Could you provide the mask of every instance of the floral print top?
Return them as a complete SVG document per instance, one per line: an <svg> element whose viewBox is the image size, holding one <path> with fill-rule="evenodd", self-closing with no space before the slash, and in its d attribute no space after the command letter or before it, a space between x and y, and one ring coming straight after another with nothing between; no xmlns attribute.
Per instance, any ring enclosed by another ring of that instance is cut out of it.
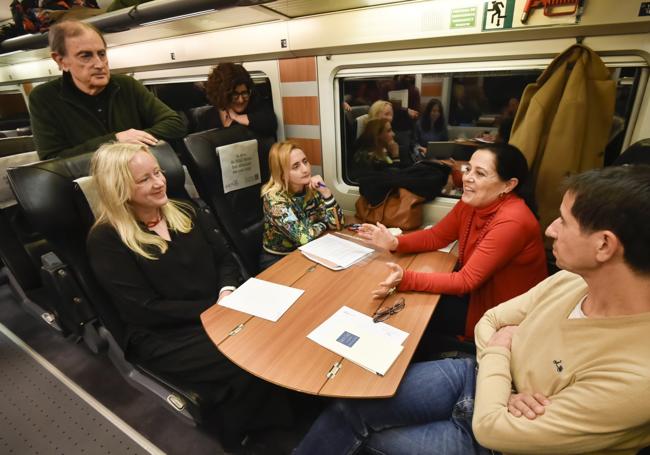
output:
<svg viewBox="0 0 650 455"><path fill-rule="evenodd" d="M333 196L325 200L318 192L298 194L290 194L286 192L279 192L272 195L268 193L263 196L264 226L263 246L266 251L273 254L287 254L316 238L329 228L340 230L343 226L344 220L342 211Z"/></svg>

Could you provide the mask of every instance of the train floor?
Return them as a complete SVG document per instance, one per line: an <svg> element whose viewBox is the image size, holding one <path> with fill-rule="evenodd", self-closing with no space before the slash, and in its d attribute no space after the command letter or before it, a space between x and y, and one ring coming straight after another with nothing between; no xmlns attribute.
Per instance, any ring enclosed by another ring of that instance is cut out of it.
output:
<svg viewBox="0 0 650 455"><path fill-rule="evenodd" d="M198 428L187 424L167 410L157 398L144 394L130 386L120 375L105 355L93 355L83 343L75 343L63 337L43 322L26 313L17 303L7 284L0 287L0 323L69 379L118 417L157 448L170 455L201 455L205 454L216 455L224 453L217 439ZM35 411L29 406L44 406L44 403L26 402L20 404L27 413ZM53 425L64 418L61 410L50 415ZM33 435L23 435L28 439L33 436L35 442L43 436L35 427ZM84 450L80 447L78 453L93 453L93 450ZM38 451L35 444L33 453L55 453ZM0 446L0 452L6 453Z"/></svg>

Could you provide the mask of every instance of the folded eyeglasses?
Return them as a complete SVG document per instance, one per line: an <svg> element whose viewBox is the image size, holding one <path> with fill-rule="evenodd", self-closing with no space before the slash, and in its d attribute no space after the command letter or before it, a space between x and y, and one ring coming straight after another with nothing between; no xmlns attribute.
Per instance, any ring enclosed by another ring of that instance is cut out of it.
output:
<svg viewBox="0 0 650 455"><path fill-rule="evenodd" d="M385 321L395 314L403 310L406 306L404 298L399 298L392 306L388 307L382 307L377 310L373 315L373 322L377 323Z"/></svg>

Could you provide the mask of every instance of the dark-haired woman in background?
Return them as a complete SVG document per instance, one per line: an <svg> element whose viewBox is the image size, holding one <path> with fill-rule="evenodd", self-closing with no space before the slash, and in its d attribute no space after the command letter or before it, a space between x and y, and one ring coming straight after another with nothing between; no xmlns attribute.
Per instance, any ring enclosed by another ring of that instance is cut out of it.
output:
<svg viewBox="0 0 650 455"><path fill-rule="evenodd" d="M242 65L227 62L220 64L212 70L206 83L206 96L214 108L204 112L198 122L197 130L201 131L214 128L227 128L235 124L239 124L248 127L258 135L275 137L277 128L277 120L271 105L255 95L254 90L254 83L249 73Z"/></svg>
<svg viewBox="0 0 650 455"><path fill-rule="evenodd" d="M455 240L459 241L457 271L449 273L429 273L405 271L396 263L388 263L391 272L375 292L375 297L383 297L395 289L421 291L444 295L438 304L429 328L435 332L450 335L464 334L472 339L474 326L487 310L528 290L547 276L547 270L540 226L533 213L527 185L528 169L526 159L516 147L506 144L495 144L475 151L463 176L463 196L446 217L431 228L397 237L393 236L384 225L364 224L359 232L360 236L376 246L401 253L432 251L442 248ZM469 293L469 299L457 297Z"/></svg>
<svg viewBox="0 0 650 455"><path fill-rule="evenodd" d="M427 148L427 142L448 141L449 137L442 104L439 100L434 98L429 101L426 106L423 113L420 118L416 123L415 132L416 141L419 146Z"/></svg>

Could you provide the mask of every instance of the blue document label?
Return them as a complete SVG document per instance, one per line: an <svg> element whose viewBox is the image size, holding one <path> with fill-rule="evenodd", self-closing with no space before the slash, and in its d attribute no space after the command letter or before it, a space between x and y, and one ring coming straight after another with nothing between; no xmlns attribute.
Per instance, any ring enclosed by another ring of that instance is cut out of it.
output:
<svg viewBox="0 0 650 455"><path fill-rule="evenodd" d="M346 331L345 331L337 338L336 342L337 341L344 345L348 347L352 347L359 339L359 337L353 334Z"/></svg>

